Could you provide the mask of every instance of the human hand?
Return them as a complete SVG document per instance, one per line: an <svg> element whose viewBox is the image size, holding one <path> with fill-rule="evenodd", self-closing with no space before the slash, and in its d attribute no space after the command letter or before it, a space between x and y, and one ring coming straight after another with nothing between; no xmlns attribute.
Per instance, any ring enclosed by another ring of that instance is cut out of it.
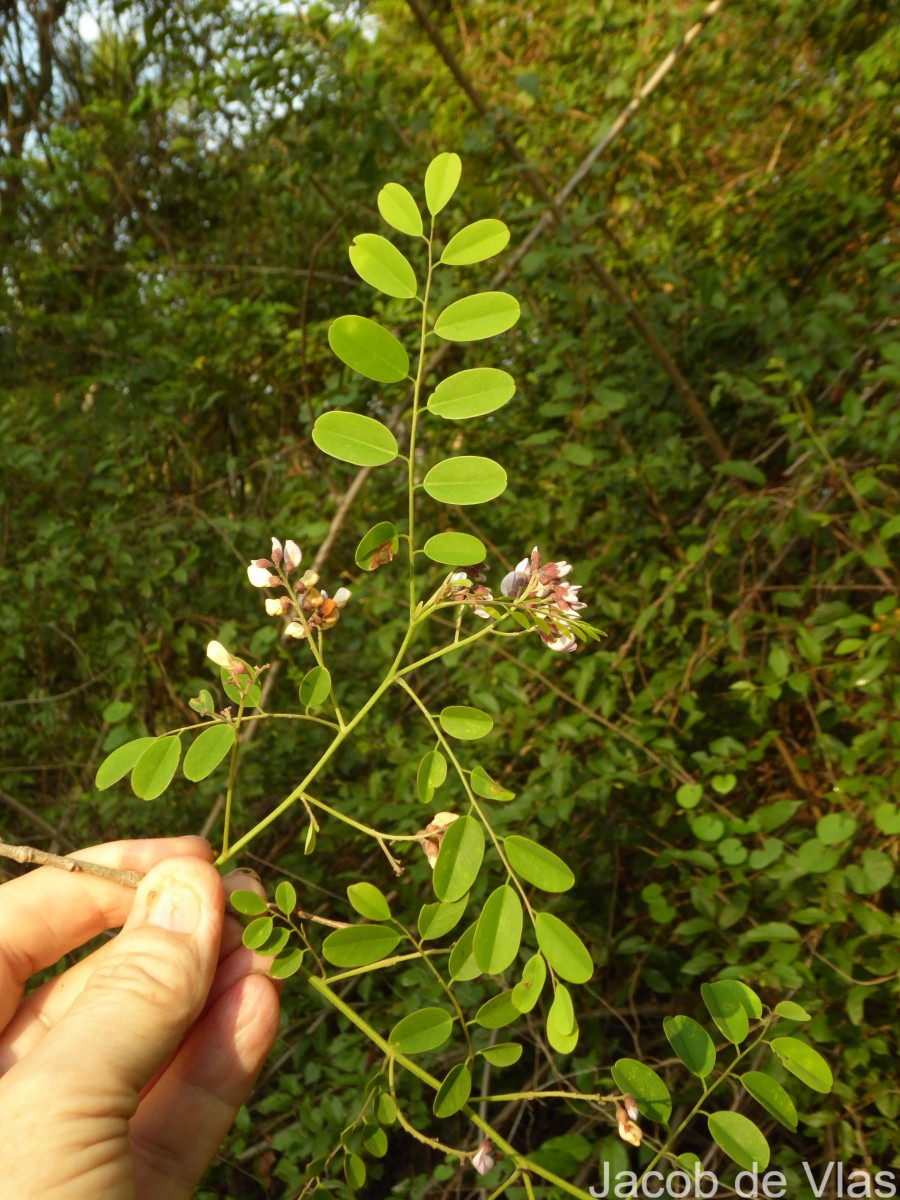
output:
<svg viewBox="0 0 900 1200"><path fill-rule="evenodd" d="M224 882L212 864L212 848L199 837L112 842L73 854L95 863L147 873L136 891L93 876L45 867L0 886L0 1128L4 1137L0 1195L21 1200L131 1200L179 1200L190 1197L251 1088L274 1041L278 1025L278 990L265 973L267 961L242 947L239 923L225 916L225 890L253 887L252 876L237 871ZM23 999L27 979L102 932L123 925L119 935Z"/></svg>

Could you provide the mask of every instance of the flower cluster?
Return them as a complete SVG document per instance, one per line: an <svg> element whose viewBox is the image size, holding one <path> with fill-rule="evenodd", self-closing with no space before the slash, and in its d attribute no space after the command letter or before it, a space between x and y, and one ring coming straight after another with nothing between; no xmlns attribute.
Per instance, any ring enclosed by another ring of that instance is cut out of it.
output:
<svg viewBox="0 0 900 1200"><path fill-rule="evenodd" d="M283 544L273 536L271 559L260 558L252 561L247 568L248 577L252 585L258 588L284 588L288 594L277 598L267 598L264 605L269 616L287 616L293 613L297 616L290 620L285 629L286 637L305 638L310 630L331 628L338 623L341 610L350 598L351 592L345 587L339 588L332 597L323 589L318 589L319 574L309 569L293 583L288 577L299 569L302 559L302 550L290 539Z"/></svg>
<svg viewBox="0 0 900 1200"><path fill-rule="evenodd" d="M479 564L465 567L451 575L449 582L450 602L470 605L475 615L484 619L489 619L491 615L481 605L494 599L492 593L485 585L487 578L487 563Z"/></svg>
<svg viewBox="0 0 900 1200"><path fill-rule="evenodd" d="M580 586L566 582L565 578L572 570L571 564L564 561L542 564L540 552L535 546L529 558L521 560L513 570L504 577L500 590L505 597L523 599L523 611L532 613L540 618L544 627L538 627L541 638L551 650L569 652L576 650L577 642L572 635L569 623L586 606L578 597Z"/></svg>

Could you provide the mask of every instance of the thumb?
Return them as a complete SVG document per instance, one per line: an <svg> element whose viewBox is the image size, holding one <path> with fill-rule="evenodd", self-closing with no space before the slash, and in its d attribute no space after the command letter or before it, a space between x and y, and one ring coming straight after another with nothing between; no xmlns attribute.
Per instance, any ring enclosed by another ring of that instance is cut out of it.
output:
<svg viewBox="0 0 900 1200"><path fill-rule="evenodd" d="M190 856L165 860L151 869L140 884L126 923L66 1014L46 1037L40 1048L56 1064L55 1075L58 1087L69 1063L73 1065L90 1095L106 1107L106 1115L134 1115L142 1089L169 1058L202 1009L216 970L224 913L224 891L220 875L209 862Z"/></svg>

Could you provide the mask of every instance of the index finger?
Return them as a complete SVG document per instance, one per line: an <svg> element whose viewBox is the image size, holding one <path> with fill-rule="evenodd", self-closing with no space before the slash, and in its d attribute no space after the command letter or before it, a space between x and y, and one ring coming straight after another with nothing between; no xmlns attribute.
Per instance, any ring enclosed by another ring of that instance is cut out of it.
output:
<svg viewBox="0 0 900 1200"><path fill-rule="evenodd" d="M134 895L133 889L91 875L43 867L0 886L0 1028L4 1027L17 1007L25 982L36 972L58 961L61 957L106 930L122 925L130 910ZM144 873L163 859L188 855L212 861L214 854L208 842L196 836L166 838L122 840L80 850L69 856L120 869L129 869Z"/></svg>

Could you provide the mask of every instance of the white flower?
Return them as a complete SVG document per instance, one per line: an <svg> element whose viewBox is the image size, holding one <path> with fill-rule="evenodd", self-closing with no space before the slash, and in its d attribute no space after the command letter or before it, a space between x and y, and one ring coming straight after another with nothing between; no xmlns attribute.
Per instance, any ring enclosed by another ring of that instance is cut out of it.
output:
<svg viewBox="0 0 900 1200"><path fill-rule="evenodd" d="M261 565L267 560L255 560L248 565L247 570L248 577L250 582L253 586L258 588L279 586L280 582L277 577L273 576L270 568L265 565Z"/></svg>
<svg viewBox="0 0 900 1200"><path fill-rule="evenodd" d="M283 601L287 598L283 597L278 599L272 598L266 598L265 603L265 609L268 616L281 616L284 611Z"/></svg>
<svg viewBox="0 0 900 1200"><path fill-rule="evenodd" d="M214 640L208 644L206 652L207 656L217 665L223 668L234 669L239 668L243 671L243 664L229 652L225 646L218 641Z"/></svg>
<svg viewBox="0 0 900 1200"><path fill-rule="evenodd" d="M292 540L286 540L284 547L284 556L286 568L289 573L299 567L302 560L302 552L296 543Z"/></svg>
<svg viewBox="0 0 900 1200"><path fill-rule="evenodd" d="M351 591L345 587L340 587L335 593L333 597L334 603L340 608L344 607L351 597Z"/></svg>
<svg viewBox="0 0 900 1200"><path fill-rule="evenodd" d="M489 1138L483 1140L478 1149L472 1156L472 1165L478 1174L485 1175L490 1171L495 1164L495 1158L492 1152L493 1147Z"/></svg>
<svg viewBox="0 0 900 1200"><path fill-rule="evenodd" d="M301 639L306 637L306 630L300 621L294 620L289 623L285 629L285 636Z"/></svg>

